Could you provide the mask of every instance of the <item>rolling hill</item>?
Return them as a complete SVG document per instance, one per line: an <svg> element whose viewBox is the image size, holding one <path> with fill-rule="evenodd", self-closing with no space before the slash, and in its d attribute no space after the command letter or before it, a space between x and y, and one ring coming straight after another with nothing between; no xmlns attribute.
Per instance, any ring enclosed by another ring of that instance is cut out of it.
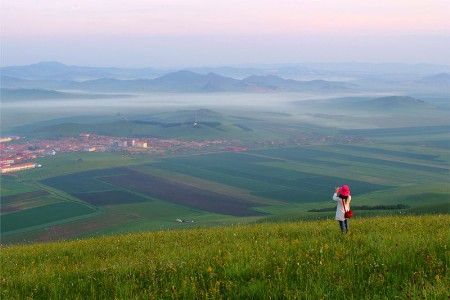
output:
<svg viewBox="0 0 450 300"><path fill-rule="evenodd" d="M374 112L384 112L382 111L391 112L408 112L415 111L419 112L425 110L435 109L432 105L421 100L408 96L390 96L386 97L382 97L360 102L361 103L355 103L354 106L355 109L362 109Z"/></svg>
<svg viewBox="0 0 450 300"><path fill-rule="evenodd" d="M229 138L239 134L244 134L249 130L239 124L242 122L240 119L225 115L209 109L195 109L193 110L182 110L171 112L165 112L146 115L115 116L75 117L62 118L34 123L30 125L26 125L14 128L16 133L24 135L31 135L42 138L47 137L76 136L84 132L89 132L95 134L111 136L131 136L135 137L146 136L150 136L162 138L174 138L181 136L186 139L195 138L201 138L201 139L214 137ZM253 131L252 135L257 136Z"/></svg>
<svg viewBox="0 0 450 300"><path fill-rule="evenodd" d="M380 97L376 98L358 97L350 97L321 100L317 100L294 102L294 104L311 108L317 110L323 110L343 113L341 112L350 113L362 112L373 113L383 113L387 115L391 113L419 113L427 111L432 111L439 112L439 108L425 101L409 96L400 96L394 95L392 96Z"/></svg>

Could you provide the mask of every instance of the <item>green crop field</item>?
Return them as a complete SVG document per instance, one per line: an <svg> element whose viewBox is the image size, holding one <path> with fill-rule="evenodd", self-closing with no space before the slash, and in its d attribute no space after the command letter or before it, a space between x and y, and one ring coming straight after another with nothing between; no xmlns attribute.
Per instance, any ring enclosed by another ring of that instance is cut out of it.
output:
<svg viewBox="0 0 450 300"><path fill-rule="evenodd" d="M7 197L11 195L13 196L19 193L22 194L34 192L38 191L38 193L41 193L38 188L31 184L20 182L13 180L8 180L6 177L6 180L3 176L1 179L1 191L2 203L6 202Z"/></svg>
<svg viewBox="0 0 450 300"><path fill-rule="evenodd" d="M117 169L105 169L75 173L67 175L53 177L40 181L44 184L60 190L62 190L68 193L84 193L89 192L108 191L114 189L114 187L102 181L101 178L113 175L119 175L122 170L115 168Z"/></svg>
<svg viewBox="0 0 450 300"><path fill-rule="evenodd" d="M27 198L22 201L14 201L14 202L10 204L6 204L2 203L1 212L2 215L8 213L25 210L31 209L37 207L39 207L54 203L61 202L61 200L57 198L49 196L50 197L39 197ZM29 193L26 193L25 196L29 196ZM20 194L23 195L25 194Z"/></svg>
<svg viewBox="0 0 450 300"><path fill-rule="evenodd" d="M377 217L351 220L351 233L341 235L336 221L287 222L186 230L161 231L55 243L1 247L2 271L0 281L2 299L446 299L449 295L449 236L450 217L446 215L427 215L429 216Z"/></svg>
<svg viewBox="0 0 450 300"><path fill-rule="evenodd" d="M446 127L434 126L420 130L409 128L342 131L365 140L357 142L319 142L310 145L288 146L278 145L240 152L227 152L157 158L143 155L133 156L122 153L78 153L64 154L38 159L44 167L1 178L2 204L2 243L11 243L107 235L117 233L254 223L270 221L327 219L334 218L332 194L336 185L347 184L351 187L356 218L380 215L417 214L423 213L448 214L450 197L448 180L450 158L442 136ZM52 205L61 205L62 213L57 213L49 220L41 216L48 209L52 215ZM400 205L404 205L402 209L388 210L371 209L379 205ZM63 208L69 204L86 211L73 210L73 215ZM283 131L287 128L280 125L271 129ZM192 223L178 223L177 219L195 221ZM34 219L31 223L21 221L24 217ZM252 123L253 130L265 124ZM356 207L368 206L371 210L361 210Z"/></svg>
<svg viewBox="0 0 450 300"><path fill-rule="evenodd" d="M10 234L14 232L19 232L27 229L28 228L34 228L38 227L49 226L49 224L76 219L87 215L96 213L96 211L87 206L73 202L60 202L46 205L40 206L3 215L1 218L1 230L2 234Z"/></svg>
<svg viewBox="0 0 450 300"><path fill-rule="evenodd" d="M143 197L140 195L123 190L117 190L115 191L92 192L86 193L75 193L73 194L75 197L80 199L95 206L116 205L120 204L133 203L137 203L151 201L149 198Z"/></svg>
<svg viewBox="0 0 450 300"><path fill-rule="evenodd" d="M124 153L92 152L82 152L78 153L66 153L48 157L42 157L36 161L45 167L45 173L40 169L33 169L26 172L17 173L17 181L26 181L41 180L47 178L91 170L108 169L108 168L124 166L132 164L141 163L144 158L137 158L126 155L121 155Z"/></svg>

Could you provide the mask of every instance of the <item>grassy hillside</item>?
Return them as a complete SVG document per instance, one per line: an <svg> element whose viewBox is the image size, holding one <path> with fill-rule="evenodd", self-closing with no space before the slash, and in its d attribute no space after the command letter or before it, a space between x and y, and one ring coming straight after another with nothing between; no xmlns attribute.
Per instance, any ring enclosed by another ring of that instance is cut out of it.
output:
<svg viewBox="0 0 450 300"><path fill-rule="evenodd" d="M287 138L287 132L281 135L274 124L255 119L251 120L226 115L207 109L194 109L192 110L181 110L169 113L161 113L146 115L136 115L127 117L118 115L104 117L99 116L87 118L82 116L62 118L55 120L48 120L18 127L13 130L15 134L37 138L48 138L72 136L79 136L80 133L87 132L94 134L113 136L142 137L152 137L186 139L215 139L220 138L256 140L267 139ZM299 129L295 130L301 134Z"/></svg>
<svg viewBox="0 0 450 300"><path fill-rule="evenodd" d="M450 217L446 215L408 217L382 217L351 220L351 233L341 236L336 221L326 221L258 224L258 225L146 233L65 242L6 247L2 247L1 299L181 299L341 299L347 298L362 299L445 299L448 295L449 275L448 270L449 254L448 250Z"/></svg>

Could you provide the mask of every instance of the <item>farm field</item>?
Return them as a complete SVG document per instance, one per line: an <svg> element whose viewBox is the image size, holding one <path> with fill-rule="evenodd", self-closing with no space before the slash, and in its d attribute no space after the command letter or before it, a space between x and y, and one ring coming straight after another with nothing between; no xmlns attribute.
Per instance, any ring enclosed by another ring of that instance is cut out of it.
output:
<svg viewBox="0 0 450 300"><path fill-rule="evenodd" d="M62 222L67 222L82 217L86 217L89 215L96 214L96 211L84 205L73 202L46 203L42 201L43 205L21 210L17 212L13 212L2 215L1 222L2 222L1 227L2 233L6 233L10 234L16 232L20 232L24 230L41 226L44 224L49 225Z"/></svg>
<svg viewBox="0 0 450 300"><path fill-rule="evenodd" d="M40 169L32 169L25 172L17 173L14 180L21 183L21 190L24 186L22 184L35 181L42 180L47 178L71 174L86 171L107 169L115 167L128 166L126 165L141 163L144 161L150 161L153 159L140 157L138 158L129 156L122 153L96 152L78 152L74 153L66 153L49 157L45 157L39 158L39 163L46 167L44 172ZM7 181L9 186L12 183L7 180L3 181Z"/></svg>
<svg viewBox="0 0 450 300"><path fill-rule="evenodd" d="M125 157L118 153L85 153L69 154L46 158L42 162L44 168L27 171L12 177L2 177L2 244L12 243L106 235L118 233L255 223L268 221L330 219L334 218L331 196L336 185L348 184L351 188L355 207L364 206L370 210L355 210L355 218L379 215L434 213L449 213L450 193L448 187L449 157L442 139L442 129L437 129L423 140L423 133L404 130L390 134L385 142L379 130L375 130L373 137L367 129L364 136L373 140L361 143L343 144L319 144L294 147L205 154L165 158ZM369 209L378 205L403 205L401 209L389 210ZM51 213L53 218L38 217L32 223L19 221L34 215L40 216ZM402 137L407 132L409 137L395 142L395 133Z"/></svg>

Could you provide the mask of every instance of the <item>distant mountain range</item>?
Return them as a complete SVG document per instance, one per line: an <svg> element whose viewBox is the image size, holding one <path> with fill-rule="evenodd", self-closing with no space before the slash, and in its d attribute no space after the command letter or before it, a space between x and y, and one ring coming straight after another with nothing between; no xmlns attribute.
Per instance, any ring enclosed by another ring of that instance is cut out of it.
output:
<svg viewBox="0 0 450 300"><path fill-rule="evenodd" d="M437 84L445 84L450 85L450 74L448 73L441 73L430 76L428 76L422 79L421 81L426 83Z"/></svg>
<svg viewBox="0 0 450 300"><path fill-rule="evenodd" d="M215 92L292 92L314 90L347 90L355 86L345 82L319 80L305 81L298 81L290 79L286 79L272 75L254 75L240 80L211 73L204 75L185 70L170 73L154 79L145 79L123 80L111 78L103 78L83 81L61 80L31 80L2 75L1 87L9 89L32 89L61 91L74 90L94 92L132 93L163 92L199 92L204 93ZM10 90L9 94L13 94Z"/></svg>
<svg viewBox="0 0 450 300"><path fill-rule="evenodd" d="M201 93L224 92L293 92L316 91L351 91L358 87L346 81L332 80L297 80L283 78L280 73L292 78L302 75L325 78L327 74L339 74L330 70L334 68L347 70L348 74L354 74L358 68L365 68L369 74L371 64L314 64L310 66L294 65L266 66L260 69L253 67L233 67L199 68L170 72L152 68L133 69L129 68L110 68L69 66L56 62L44 62L30 65L5 67L0 68L1 76L2 99L26 99L30 96L36 99L43 99L47 96L51 98L72 98L101 97L97 95L83 95L76 91L92 93L121 93L184 92ZM450 73L442 72L426 77L417 75L415 83L429 86L433 88L437 85L448 85L450 81ZM421 70L447 70L449 66L417 65L398 65L399 67ZM387 69L392 70L394 64L384 65L375 65L377 70ZM213 71L231 74L238 76L225 76Z"/></svg>
<svg viewBox="0 0 450 300"><path fill-rule="evenodd" d="M200 74L214 73L229 77L240 79L248 77L252 75L275 75L284 78L291 78L295 79L302 78L323 78L328 75L349 76L359 76L379 74L417 74L422 77L442 73L450 73L450 66L446 65L416 64L408 64L392 63L386 64L364 63L305 63L299 64L255 65L204 67L185 68L185 70ZM51 62L42 62L29 65L4 67L0 68L0 73L5 76L31 80L58 80L83 81L104 78L111 78L124 80L141 79L153 79L178 70L178 69L136 68L98 67L72 66L50 61Z"/></svg>
<svg viewBox="0 0 450 300"><path fill-rule="evenodd" d="M143 68L137 69L129 68L97 67L70 66L57 62L40 62L40 63L28 65L3 67L0 69L3 76L32 80L68 80L81 81L102 78L115 78L126 79L149 78L154 78L163 75L164 71L152 68Z"/></svg>
<svg viewBox="0 0 450 300"><path fill-rule="evenodd" d="M2 102L14 101L27 100L42 100L65 99L99 99L124 98L133 97L132 95L122 94L103 94L81 93L76 93L62 92L53 90L35 89L17 89L1 88L0 93Z"/></svg>

